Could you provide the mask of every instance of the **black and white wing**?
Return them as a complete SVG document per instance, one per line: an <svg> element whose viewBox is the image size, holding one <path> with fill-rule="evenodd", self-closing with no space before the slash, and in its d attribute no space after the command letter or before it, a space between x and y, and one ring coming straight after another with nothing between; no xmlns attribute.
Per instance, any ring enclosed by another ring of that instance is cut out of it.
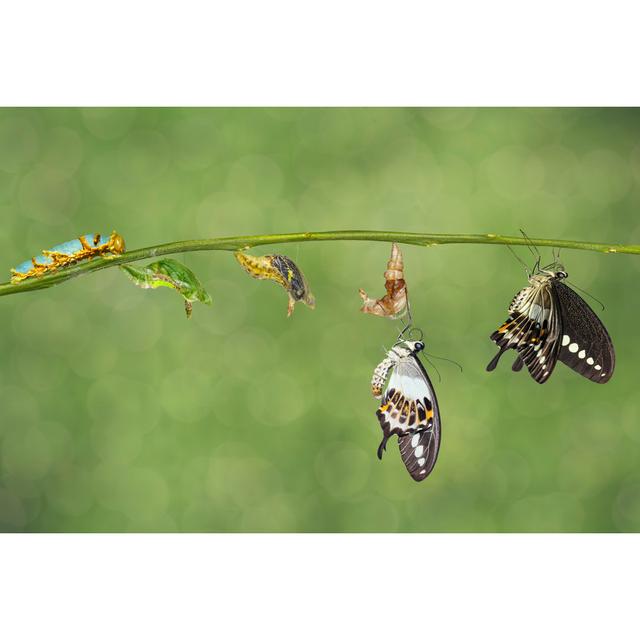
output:
<svg viewBox="0 0 640 640"><path fill-rule="evenodd" d="M559 353L559 358L562 362L581 375L597 383L606 383L612 376L615 366L615 353L611 339L606 329L598 317L585 301L569 287L558 280L554 280L552 284L559 302L563 328Z"/></svg>
<svg viewBox="0 0 640 640"><path fill-rule="evenodd" d="M400 453L403 461L412 478L417 481L424 480L434 468L440 447L440 416L434 389L423 366L415 354L411 354L401 358L393 369L388 386L380 407L376 413L383 431L383 439L378 450L378 457L381 458L386 446L386 442L391 435L398 434Z"/></svg>
<svg viewBox="0 0 640 640"><path fill-rule="evenodd" d="M562 332L562 320L555 291L549 284L535 287L527 287L518 293L511 304L509 318L489 337L501 349L487 366L487 371L494 371L501 356L509 349L515 349L518 355L512 367L513 371L519 371L524 364L535 381L542 384L548 379L556 364L560 347L559 339Z"/></svg>

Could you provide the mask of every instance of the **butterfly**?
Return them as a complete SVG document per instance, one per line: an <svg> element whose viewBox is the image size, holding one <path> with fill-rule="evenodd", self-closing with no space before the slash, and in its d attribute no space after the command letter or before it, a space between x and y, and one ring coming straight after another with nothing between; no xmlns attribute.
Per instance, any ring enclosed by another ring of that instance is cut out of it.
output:
<svg viewBox="0 0 640 640"><path fill-rule="evenodd" d="M612 376L615 366L615 353L611 339L605 327L587 303L573 290L563 282L569 275L558 262L541 269L536 268L529 278L529 285L515 295L508 310L510 317L489 337L501 349L487 366L487 371L494 371L502 354L509 349L516 349L517 355L511 370L518 371L525 365L533 379L542 385L549 378L558 360L588 379L598 383L606 383Z"/></svg>
<svg viewBox="0 0 640 640"><path fill-rule="evenodd" d="M383 438L378 448L377 455L381 460L388 440L395 433L398 437L400 455L411 477L417 481L422 481L430 474L436 463L440 445L440 416L435 392L428 376L417 354L424 349L424 343L420 341L401 341L387 352L387 356L375 369L372 380L372 392L375 398L383 398L376 414L383 432ZM382 390L390 374L388 385L383 397Z"/></svg>

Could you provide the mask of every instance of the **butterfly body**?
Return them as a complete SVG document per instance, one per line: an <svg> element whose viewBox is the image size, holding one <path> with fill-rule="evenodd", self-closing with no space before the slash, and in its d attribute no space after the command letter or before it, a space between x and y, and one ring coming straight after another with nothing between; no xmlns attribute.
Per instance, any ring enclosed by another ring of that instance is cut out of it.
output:
<svg viewBox="0 0 640 640"><path fill-rule="evenodd" d="M509 318L490 337L500 349L487 367L488 372L494 370L500 358L508 349L515 349L518 355L511 369L518 372L525 364L533 380L542 384L549 378L558 360L590 380L599 383L606 383L611 377L615 367L615 352L607 330L587 303L574 291L563 282L568 276L563 269L543 269L530 276L529 285L515 295L509 307Z"/></svg>
<svg viewBox="0 0 640 640"><path fill-rule="evenodd" d="M429 475L435 465L440 445L440 415L434 390L426 372L417 355L425 346L421 341L405 341L393 347L377 368L372 381L372 391L376 396L376 391L382 387L389 376L388 385L376 414L383 432L383 438L378 449L378 457L382 458L388 439L397 434L402 459L408 471L414 480L421 481Z"/></svg>

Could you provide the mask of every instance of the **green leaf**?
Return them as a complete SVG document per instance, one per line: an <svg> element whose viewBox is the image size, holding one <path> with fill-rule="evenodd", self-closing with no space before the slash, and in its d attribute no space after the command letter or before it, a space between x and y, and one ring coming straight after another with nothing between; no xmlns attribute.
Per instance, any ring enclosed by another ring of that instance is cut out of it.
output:
<svg viewBox="0 0 640 640"><path fill-rule="evenodd" d="M161 287L168 287L174 289L184 298L187 317L191 316L193 302L198 301L208 305L212 305L212 299L195 274L183 264L173 259L168 258L140 267L135 267L131 265L121 265L120 267L137 286L146 289L153 289Z"/></svg>

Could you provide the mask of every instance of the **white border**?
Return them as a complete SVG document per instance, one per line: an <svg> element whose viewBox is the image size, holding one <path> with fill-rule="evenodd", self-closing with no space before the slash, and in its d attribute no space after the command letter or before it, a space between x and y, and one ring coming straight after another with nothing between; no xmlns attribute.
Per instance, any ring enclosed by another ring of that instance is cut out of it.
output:
<svg viewBox="0 0 640 640"><path fill-rule="evenodd" d="M246 638L486 638L617 638L636 637L638 537L619 535L330 535L184 535L3 536L0 542L2 629L5 638Z"/></svg>
<svg viewBox="0 0 640 640"><path fill-rule="evenodd" d="M534 2L450 0L443 2L408 0L357 2L353 0L270 0L237 0L230 2L183 0L179 3L120 0L84 2L77 0L42 1L22 0L2 7L0 103L7 105L365 105L394 106L503 105L638 105L639 92L637 78L638 4L621 0L569 2L542 0Z"/></svg>

